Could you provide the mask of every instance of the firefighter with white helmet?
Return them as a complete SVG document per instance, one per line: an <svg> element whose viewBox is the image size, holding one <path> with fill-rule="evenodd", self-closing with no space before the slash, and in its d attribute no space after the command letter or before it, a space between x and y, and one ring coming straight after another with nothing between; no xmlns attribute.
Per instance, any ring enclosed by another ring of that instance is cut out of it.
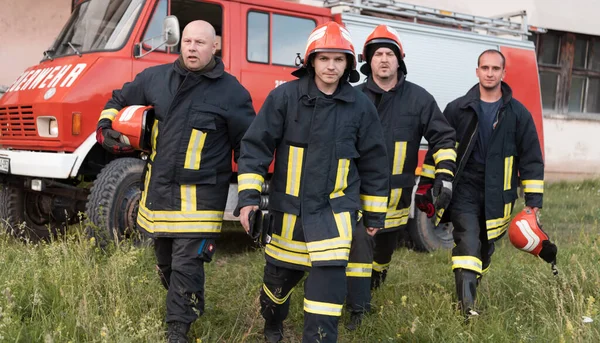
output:
<svg viewBox="0 0 600 343"><path fill-rule="evenodd" d="M346 267L359 210L363 210L363 231L373 234L384 225L388 191L388 165L382 129L375 108L366 96L352 87L347 80L358 81L354 49L348 31L334 21L319 26L310 34L302 66L293 73L298 79L284 84L271 91L255 120L242 140L238 172L239 200L238 207L242 226L249 231L249 218L258 208L262 187L275 151L275 168L270 184L269 211L272 216L270 231L271 240L265 247L264 281L260 293L261 313L265 320L264 336L270 342L279 342L283 337L283 322L289 311L291 292L308 271L308 277L305 282L303 342L336 342L339 322L346 293Z"/></svg>
<svg viewBox="0 0 600 343"><path fill-rule="evenodd" d="M454 131L442 114L432 95L422 88L406 79L407 71L404 59L405 54L397 32L387 25L378 25L366 39L363 50L363 57L366 63L361 67L361 71L368 76L366 82L356 87L376 105L383 127L390 167L390 195L384 228L375 235L374 239L358 231L352 246L347 272L348 280L348 291L347 306L352 316L347 326L351 331L360 323L364 314L370 310L371 290L380 286L385 279L399 234L406 229L411 201L412 191L415 184L415 171L418 161L418 153L422 136L427 139L430 150L436 158L436 164L426 171L435 179L433 186L433 194L437 199L436 203L420 201L419 208L425 210L431 208L429 215L433 216L435 206L440 213L448 205L451 195L451 184L455 167ZM429 188L422 193L431 192Z"/></svg>

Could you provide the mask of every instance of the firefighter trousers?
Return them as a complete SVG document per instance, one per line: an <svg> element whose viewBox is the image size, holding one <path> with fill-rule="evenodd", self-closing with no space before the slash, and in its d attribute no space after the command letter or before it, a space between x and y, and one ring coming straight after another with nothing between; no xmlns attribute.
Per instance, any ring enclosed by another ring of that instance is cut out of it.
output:
<svg viewBox="0 0 600 343"><path fill-rule="evenodd" d="M343 304L346 293L345 267L341 266L312 267L308 272L308 276L304 283L304 325L302 342L306 343L311 342L337 342L338 330L338 324L342 311ZM285 320L289 312L290 296L294 288L303 278L305 271L281 267L268 262L264 269L264 282L260 293L261 313L267 324L280 323Z"/></svg>
<svg viewBox="0 0 600 343"><path fill-rule="evenodd" d="M166 322L180 322L189 324L195 321L204 311L204 283L205 279L204 268L204 262L210 262L215 249L214 240L201 238L155 238L154 247L157 260L157 269L163 285L167 290L166 305Z"/></svg>
<svg viewBox="0 0 600 343"><path fill-rule="evenodd" d="M485 204L484 177L483 170L469 170L465 168L464 175L457 186L452 199L451 219L453 226L453 237L455 245L452 251L452 270L460 268L470 270L476 273L480 276L488 270L494 250L494 243L488 241L487 236L485 212L484 208Z"/></svg>
<svg viewBox="0 0 600 343"><path fill-rule="evenodd" d="M348 294L346 300L347 309L351 312L356 313L365 313L371 311L371 290L379 287L385 280L390 263L400 235L405 228L404 224L402 227L386 229L379 232L373 237L368 235L362 221L356 225L356 231L353 235L348 266L346 270Z"/></svg>

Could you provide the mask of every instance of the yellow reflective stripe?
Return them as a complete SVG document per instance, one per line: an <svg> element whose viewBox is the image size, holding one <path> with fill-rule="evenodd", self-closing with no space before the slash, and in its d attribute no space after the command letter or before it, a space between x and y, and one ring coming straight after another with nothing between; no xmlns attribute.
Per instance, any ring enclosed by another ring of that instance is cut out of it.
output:
<svg viewBox="0 0 600 343"><path fill-rule="evenodd" d="M399 203L402 193L402 188L396 188L391 190L390 196L390 200L388 206L388 212L395 211Z"/></svg>
<svg viewBox="0 0 600 343"><path fill-rule="evenodd" d="M486 220L487 234L488 240L495 239L501 236L507 229L510 223L511 217L512 207L512 203L504 204L504 217L490 220Z"/></svg>
<svg viewBox="0 0 600 343"><path fill-rule="evenodd" d="M338 164L336 176L336 180L333 192L329 195L331 199L339 197L344 195L344 191L347 187L348 177L350 166L350 159L339 159Z"/></svg>
<svg viewBox="0 0 600 343"><path fill-rule="evenodd" d="M372 271L373 267L372 263L348 263L346 270L346 276L349 277L366 277L370 278L372 274Z"/></svg>
<svg viewBox="0 0 600 343"><path fill-rule="evenodd" d="M349 253L350 249L349 246L346 248L342 248L323 251L312 252L312 251L309 252L311 261L315 262L316 261L346 260L346 262L349 258Z"/></svg>
<svg viewBox="0 0 600 343"><path fill-rule="evenodd" d="M292 240L293 238L293 231L296 224L297 216L292 214L285 213L283 214L282 225L282 237L288 240Z"/></svg>
<svg viewBox="0 0 600 343"><path fill-rule="evenodd" d="M435 178L435 167L427 164L423 164L422 166L422 170L420 175L424 177L431 178Z"/></svg>
<svg viewBox="0 0 600 343"><path fill-rule="evenodd" d="M185 161L184 168L189 169L194 169L196 170L200 169L201 155L202 150L205 143L206 138L207 134L199 130L193 129L187 148Z"/></svg>
<svg viewBox="0 0 600 343"><path fill-rule="evenodd" d="M246 190L256 190L262 193L262 185L264 182L264 177L259 174L250 173L238 174L238 192Z"/></svg>
<svg viewBox="0 0 600 343"><path fill-rule="evenodd" d="M504 173L504 190L510 190L511 188L512 177L513 169L513 164L514 158L515 157L511 156L505 158Z"/></svg>
<svg viewBox="0 0 600 343"><path fill-rule="evenodd" d="M464 269L471 270L477 273L482 274L482 261L476 257L470 256L452 256L452 270L460 268L460 269Z"/></svg>
<svg viewBox="0 0 600 343"><path fill-rule="evenodd" d="M340 213L333 213L334 218L339 235L340 238L352 239L352 226L350 214L349 212L342 212Z"/></svg>
<svg viewBox="0 0 600 343"><path fill-rule="evenodd" d="M407 142L395 142L394 156L392 168L392 175L395 175L402 174L403 169L406 157Z"/></svg>
<svg viewBox="0 0 600 343"><path fill-rule="evenodd" d="M263 290L268 297L275 303L281 305L285 303L293 291L293 287L290 291L285 297L281 298L276 297L268 288L263 282Z"/></svg>
<svg viewBox="0 0 600 343"><path fill-rule="evenodd" d="M453 149L439 149L436 153L432 154L436 165L440 162L446 160L456 161L456 159L457 155L455 150Z"/></svg>
<svg viewBox="0 0 600 343"><path fill-rule="evenodd" d="M544 187L544 181L542 180L523 180L522 183L524 187L524 192L527 193L543 193Z"/></svg>
<svg viewBox="0 0 600 343"><path fill-rule="evenodd" d="M459 144L458 140L455 144L455 149L458 149Z"/></svg>
<svg viewBox="0 0 600 343"><path fill-rule="evenodd" d="M180 221L178 222L187 221L222 221L224 213L224 211L205 210L189 211L171 211L149 210L144 204L140 204L139 209L139 213L144 215L148 219L154 221Z"/></svg>
<svg viewBox="0 0 600 343"><path fill-rule="evenodd" d="M181 203L181 210L186 212L191 211L196 211L197 207L196 190L196 185L180 185Z"/></svg>
<svg viewBox="0 0 600 343"><path fill-rule="evenodd" d="M221 222L158 222L153 222L147 219L140 213L137 215L137 224L150 233L220 233L222 224Z"/></svg>
<svg viewBox="0 0 600 343"><path fill-rule="evenodd" d="M381 213L385 213L387 210L387 206L388 198L383 196L372 196L361 194L360 198L362 202L362 208L364 211Z"/></svg>
<svg viewBox="0 0 600 343"><path fill-rule="evenodd" d="M144 190L142 193L139 207L145 206L148 190L149 182L151 177L151 173L152 165L148 163L147 166L147 170L144 182Z"/></svg>
<svg viewBox="0 0 600 343"><path fill-rule="evenodd" d="M386 216L384 228L392 228L408 224L407 223L409 218L409 212L410 208L406 208L398 210L388 210Z"/></svg>
<svg viewBox="0 0 600 343"><path fill-rule="evenodd" d="M485 274L489 271L491 264L489 265L484 269L482 270L482 274Z"/></svg>
<svg viewBox="0 0 600 343"><path fill-rule="evenodd" d="M442 218L445 211L445 209L443 208L441 208L436 211L436 216L434 224L436 228L437 227L441 221Z"/></svg>
<svg viewBox="0 0 600 343"><path fill-rule="evenodd" d="M310 259L308 254L303 254L291 252L281 249L269 243L265 248L265 253L275 259L281 261L293 264L299 265L306 266L310 267L311 265Z"/></svg>
<svg viewBox="0 0 600 343"><path fill-rule="evenodd" d="M306 243L301 241L296 241L289 239L283 237L273 233L270 244L274 244L277 247L294 252L305 254L308 252Z"/></svg>
<svg viewBox="0 0 600 343"><path fill-rule="evenodd" d="M454 176L454 174L451 170L445 169L436 169L435 172L435 174L444 173L448 174L452 176Z"/></svg>
<svg viewBox="0 0 600 343"><path fill-rule="evenodd" d="M157 147L158 126L158 121L159 120L155 119L153 125L151 134L151 138L152 152L150 156L150 160L153 161L156 155Z"/></svg>
<svg viewBox="0 0 600 343"><path fill-rule="evenodd" d="M343 248L349 249L351 244L351 239L347 238L336 237L336 238L321 240L313 242L306 242L306 246L310 252L325 251L338 249Z"/></svg>
<svg viewBox="0 0 600 343"><path fill-rule="evenodd" d="M287 194L295 196L299 196L303 158L304 148L300 147L290 146L289 149L288 161L287 170L286 193Z"/></svg>
<svg viewBox="0 0 600 343"><path fill-rule="evenodd" d="M382 272L388 269L390 265L389 261L388 263L380 264L374 261L372 267L374 271L378 272Z"/></svg>
<svg viewBox="0 0 600 343"><path fill-rule="evenodd" d="M114 120L119 111L117 109L111 108L110 109L106 109L101 112L100 116L99 121L103 119L108 119L112 121Z"/></svg>
<svg viewBox="0 0 600 343"><path fill-rule="evenodd" d="M342 304L338 304L322 302L312 301L305 298L304 301L304 311L310 313L322 315L339 317L342 313L342 309L343 305Z"/></svg>

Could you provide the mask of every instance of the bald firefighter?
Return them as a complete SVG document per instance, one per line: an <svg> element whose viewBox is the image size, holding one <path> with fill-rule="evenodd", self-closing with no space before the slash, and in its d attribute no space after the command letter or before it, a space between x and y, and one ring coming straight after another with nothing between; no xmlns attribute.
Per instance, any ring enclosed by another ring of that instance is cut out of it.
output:
<svg viewBox="0 0 600 343"><path fill-rule="evenodd" d="M270 93L261 110L242 141L238 175L240 219L245 229L249 230L249 213L257 210L263 183L275 151L276 155L274 173L270 182L269 209L273 216L271 227L271 240L265 249L264 283L260 293L261 313L265 320L264 335L268 342L280 342L283 337L283 322L289 313L290 293L308 271L308 276L304 284L304 319L303 342L337 342L338 326L346 293L345 269L347 264L358 211L363 210L363 230L368 234L373 234L384 225L388 191L388 166L382 129L375 108L366 96L352 87L347 80L358 81L354 48L348 31L334 21L316 27L309 37L302 67L292 73L300 79L282 84Z"/></svg>
<svg viewBox="0 0 600 343"><path fill-rule="evenodd" d="M375 104L384 129L384 134L390 167L390 194L384 228L372 238L358 230L352 246L347 272L348 280L348 290L347 305L351 315L347 328L353 330L359 325L365 313L370 310L371 290L379 287L385 280L399 233L405 229L408 220L420 144L422 137L426 137L431 152L435 159L435 167L427 168L424 172L434 178L433 195L437 197L435 205L431 203L418 207L427 212L430 217L434 216L436 207L440 214L448 204L451 198L456 154L454 150L455 133L442 114L432 95L419 86L406 80L407 69L403 59L405 54L397 33L393 28L385 25L378 25L366 39L363 51L363 58L367 61L360 69L367 77L366 82L356 87ZM365 225L360 221L359 226Z"/></svg>
<svg viewBox="0 0 600 343"><path fill-rule="evenodd" d="M255 116L249 93L234 77L225 72L222 60L214 55L216 48L215 30L208 22L194 20L185 27L182 35L181 54L175 62L146 69L119 90L114 90L112 98L103 109L97 128L97 140L105 148L114 153L126 153L132 151L131 147L121 142L121 133L112 130L112 121L122 108L132 105L153 105L155 115L151 137L152 151L148 161L137 220L138 228L153 238L159 273L162 283L167 290L166 315L168 342L187 342L187 334L191 323L204 312L204 262L210 262L215 251L215 240L220 233L232 170L231 162L232 148L237 161L241 139Z"/></svg>

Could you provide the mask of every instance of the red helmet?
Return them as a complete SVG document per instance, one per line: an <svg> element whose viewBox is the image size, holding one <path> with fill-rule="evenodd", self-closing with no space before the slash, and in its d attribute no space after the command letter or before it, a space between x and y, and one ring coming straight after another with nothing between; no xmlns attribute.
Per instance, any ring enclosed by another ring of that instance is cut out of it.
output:
<svg viewBox="0 0 600 343"><path fill-rule="evenodd" d="M376 27L367 38L363 47L363 51L359 58L359 62L365 61L366 63L361 67L361 71L365 74L371 74L371 69L370 64L372 55L374 54L375 50L371 49L371 52L369 48L376 44L389 44L391 49L395 52L399 64L399 68L406 74L407 73L406 66L404 62L405 53L399 38L398 32L390 26L381 24Z"/></svg>
<svg viewBox="0 0 600 343"><path fill-rule="evenodd" d="M516 248L540 257L549 263L554 263L556 259L557 247L549 241L548 235L543 231L538 219L537 214L530 208L526 208L515 216L510 225L508 231L509 238L511 242Z"/></svg>
<svg viewBox="0 0 600 343"><path fill-rule="evenodd" d="M324 52L341 52L347 54L351 58L352 64L348 69L350 70L350 82L355 82L359 81L360 77L356 69L357 64L355 50L348 30L334 21L331 21L318 26L311 32L307 41L304 57L301 63L303 67L291 73L295 76L299 76L303 75L310 61L310 57L313 53Z"/></svg>
<svg viewBox="0 0 600 343"><path fill-rule="evenodd" d="M122 108L112 122L112 129L122 134L121 137L122 143L130 144L132 146L137 150L149 152L151 148L149 144L149 139L152 120L154 116L154 110L152 106L133 105Z"/></svg>

